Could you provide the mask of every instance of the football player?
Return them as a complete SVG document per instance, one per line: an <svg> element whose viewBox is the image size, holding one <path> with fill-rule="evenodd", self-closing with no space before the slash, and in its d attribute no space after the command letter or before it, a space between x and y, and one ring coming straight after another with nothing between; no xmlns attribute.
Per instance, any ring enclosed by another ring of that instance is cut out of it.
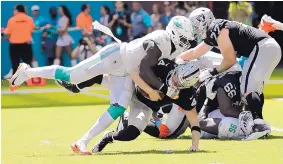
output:
<svg viewBox="0 0 283 164"><path fill-rule="evenodd" d="M277 42L263 31L238 22L221 19L211 19L211 17L207 17L206 11L202 9L197 9L190 14L190 18L193 23L195 28L199 28L195 31L201 36L204 41L200 43L197 47L191 49L181 54L177 60L180 61L192 60L205 54L213 47L219 47L220 50L223 57L223 60L219 66L215 68L202 71L200 75L200 81L201 81L225 71L236 63L236 56L243 56L248 58L244 64L241 83L241 92L243 101L245 102L247 107L252 113L254 120L247 125L243 122L243 118L240 114L239 126L247 134L252 132L254 123L263 123L263 121L260 117L263 105L263 103L260 97L263 87L264 82L270 78L272 72L278 64L281 58L281 49ZM264 130L256 133L255 137L263 136L268 133L268 129Z"/></svg>
<svg viewBox="0 0 283 164"><path fill-rule="evenodd" d="M153 32L140 39L137 39L129 43L121 43L116 39L119 43L114 43L106 46L93 56L81 62L77 65L71 68L54 65L46 67L30 68L27 64L23 63L20 65L16 73L11 77L11 89L19 85L30 78L39 77L50 79L54 79L79 84L95 77L95 80L101 80L101 74L109 74L110 106L107 111L99 119L95 124L81 139L74 143L72 147L74 151L83 154L92 154L85 149L91 139L109 126L116 119L123 114L127 107L131 98L134 87L131 79L148 94L151 99L156 101L161 98L160 92L162 91L166 93L167 90L162 83L158 83L155 78L151 78L155 83L150 86L140 77L139 72L141 72L141 76L145 77L144 71L147 71L146 75L151 75L152 70L151 65L157 63L159 59L167 58L169 59L173 59L179 54L190 47L190 42L194 40L193 28L191 22L186 17L178 16L172 18L165 30L161 30ZM108 28L102 26L96 23L95 25L100 28L103 32L107 32Z"/></svg>
<svg viewBox="0 0 283 164"><path fill-rule="evenodd" d="M189 151L197 151L198 149L200 133L200 129L198 124L197 117L193 114L197 113L195 108L196 104L195 96L196 90L193 86L198 80L199 71L198 62L190 62L176 67L176 65L173 61L164 59L159 61L157 65L153 67L154 73L166 87L175 89L170 96L164 93L163 99L158 101L154 101L150 100L147 94L138 87L136 89L131 101L130 106L131 112L130 110L128 126L124 129L120 131L116 132L110 132L104 135L104 136L93 148L92 152L99 152L103 150L107 144L111 143L115 140L120 141L130 141L136 139L147 126L152 115L152 110L157 109L167 104L172 103L178 104L179 106L183 108L187 117L189 114L189 122L194 123L191 128L192 134L192 145ZM171 95L179 95L178 99ZM192 112L185 112L190 111Z"/></svg>

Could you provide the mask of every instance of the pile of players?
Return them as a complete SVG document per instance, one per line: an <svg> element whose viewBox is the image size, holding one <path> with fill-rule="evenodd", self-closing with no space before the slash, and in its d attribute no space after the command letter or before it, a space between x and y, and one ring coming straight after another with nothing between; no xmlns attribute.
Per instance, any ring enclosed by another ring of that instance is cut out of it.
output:
<svg viewBox="0 0 283 164"><path fill-rule="evenodd" d="M198 151L200 137L205 138L234 139L251 140L266 136L271 132L269 125L263 120L262 111L264 102L263 89L264 82L270 78L272 72L280 61L281 55L281 49L277 42L267 34L272 31L283 29L283 24L265 15L262 19L259 29L236 22L222 19L215 19L211 11L206 8L198 8L192 12L188 18L181 16L174 16L164 30L155 31L139 39L126 43L119 42L106 46L93 56L70 68L56 65L44 67L30 68L26 63L21 63L17 71L10 80L10 86L12 90L30 78L37 77L55 79L57 83L74 93L78 93L83 89L94 84L99 84L107 86L110 92L110 106L101 116L84 136L71 145L73 151L82 155L90 155L91 152L86 149L90 140L110 126L116 119L121 118L115 131L106 133L100 141L93 146L92 152L100 152L110 143L117 141L130 141L136 139L143 131L154 137L163 138L175 138L184 133L187 128L191 128L192 136L192 144L189 151ZM221 55L209 51L213 48L220 49ZM108 33L107 27L97 26L99 30ZM237 57L242 59L242 68L237 63ZM129 105L130 113L125 112Z"/></svg>

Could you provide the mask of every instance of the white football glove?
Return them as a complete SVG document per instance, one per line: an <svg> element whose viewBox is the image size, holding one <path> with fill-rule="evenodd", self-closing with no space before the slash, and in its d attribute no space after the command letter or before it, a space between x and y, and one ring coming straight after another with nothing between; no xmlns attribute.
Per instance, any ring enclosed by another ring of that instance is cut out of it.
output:
<svg viewBox="0 0 283 164"><path fill-rule="evenodd" d="M175 60L175 63L179 65L184 64L187 62L182 59L177 57Z"/></svg>
<svg viewBox="0 0 283 164"><path fill-rule="evenodd" d="M205 69L201 71L199 77L199 81L202 82L209 78L213 76L213 74L212 76L209 69Z"/></svg>

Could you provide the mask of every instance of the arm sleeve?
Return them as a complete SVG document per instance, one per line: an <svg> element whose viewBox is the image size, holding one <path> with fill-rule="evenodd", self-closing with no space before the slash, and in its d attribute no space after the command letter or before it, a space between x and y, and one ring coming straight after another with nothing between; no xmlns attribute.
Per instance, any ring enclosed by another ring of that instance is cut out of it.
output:
<svg viewBox="0 0 283 164"><path fill-rule="evenodd" d="M155 89L160 89L160 88L163 84L156 76L152 68L158 63L158 60L162 54L162 53L158 47L153 41L149 40L148 40L144 42L143 46L146 52L146 56L142 59L140 66L140 77L147 83Z"/></svg>
<svg viewBox="0 0 283 164"><path fill-rule="evenodd" d="M146 14L143 19L143 22L146 27L152 27L153 25L152 26L152 21L150 15L148 14Z"/></svg>

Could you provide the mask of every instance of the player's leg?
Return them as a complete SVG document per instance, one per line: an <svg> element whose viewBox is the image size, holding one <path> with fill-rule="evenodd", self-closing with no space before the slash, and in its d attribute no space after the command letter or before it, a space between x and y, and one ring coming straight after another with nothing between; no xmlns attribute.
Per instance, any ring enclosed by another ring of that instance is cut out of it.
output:
<svg viewBox="0 0 283 164"><path fill-rule="evenodd" d="M92 78L86 81L82 82L78 84L72 84L72 83L60 80L56 80L56 83L62 87L73 93L78 93L83 89L89 87L90 87L95 84L99 84L103 83L104 78L103 75L99 75L97 76Z"/></svg>
<svg viewBox="0 0 283 164"><path fill-rule="evenodd" d="M128 127L120 131L106 133L103 138L96 144L94 146L92 150L94 152L100 152L105 148L107 144L111 143L115 140L120 141L130 141L136 139L146 127L150 119L153 111L135 98L133 98L131 103L130 106L131 111L129 116Z"/></svg>
<svg viewBox="0 0 283 164"><path fill-rule="evenodd" d="M241 105L239 106L235 104L233 104L232 100L227 95L227 94L223 88L218 88L217 91L217 98L219 106L220 111L225 117L229 117L238 118L240 113L242 112L242 107Z"/></svg>
<svg viewBox="0 0 283 164"><path fill-rule="evenodd" d="M28 68L28 65L24 63L21 64L19 70L11 77L12 86L17 86L30 78L36 77L40 77L50 79L57 79L69 82L76 84L80 83L99 75L106 73L111 73L123 66L120 56L120 44L112 44L105 47L93 56L81 62L73 67L64 67L56 65L44 67L32 68Z"/></svg>
<svg viewBox="0 0 283 164"><path fill-rule="evenodd" d="M186 117L186 115L183 109L178 106L174 104L173 105L171 110L168 114L167 119L165 123L166 126L169 130L168 136L160 135L161 137L170 138L176 138L183 134L185 132L189 125L189 123ZM162 130L159 131L162 131L163 130L160 128L158 128Z"/></svg>
<svg viewBox="0 0 283 164"><path fill-rule="evenodd" d="M277 42L274 39L270 38L269 39L265 39L259 42L255 47L248 60L244 64L242 80L241 85L241 91L247 104L248 109L251 111L256 123L256 122L261 121L260 116L262 110L263 104L261 100L260 95L263 90L264 81L265 83L270 77L273 71L278 64L281 58L281 49ZM245 131L247 130L241 119L240 120L240 127Z"/></svg>
<svg viewBox="0 0 283 164"><path fill-rule="evenodd" d="M95 123L83 136L83 137L78 140L73 144L72 148L75 147L80 147L80 144L82 148L86 148L88 144L91 140L92 139L106 129L118 118L124 113L127 107L130 102L133 90L133 83L130 77L131 76L120 77L111 75L110 74L108 78L109 82L108 82L110 93L110 104L111 104L107 111L102 114Z"/></svg>

